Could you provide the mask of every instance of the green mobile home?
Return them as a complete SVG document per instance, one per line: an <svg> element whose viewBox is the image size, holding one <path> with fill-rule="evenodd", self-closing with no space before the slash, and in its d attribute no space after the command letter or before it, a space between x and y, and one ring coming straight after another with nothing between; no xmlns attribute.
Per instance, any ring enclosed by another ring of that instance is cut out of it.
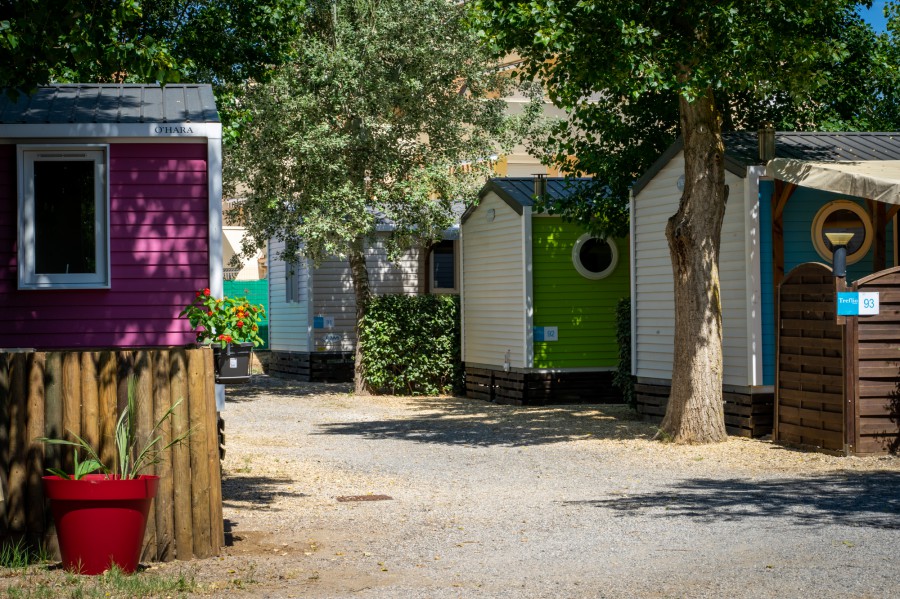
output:
<svg viewBox="0 0 900 599"><path fill-rule="evenodd" d="M544 195L563 200L591 181L540 177L532 178L492 178L480 192L480 203L463 214L461 232L462 349L468 396L505 403L528 404L611 401L620 400L610 381L619 360L615 331L615 308L619 299L629 295L628 240L595 238L577 225L534 210L534 196Z"/></svg>

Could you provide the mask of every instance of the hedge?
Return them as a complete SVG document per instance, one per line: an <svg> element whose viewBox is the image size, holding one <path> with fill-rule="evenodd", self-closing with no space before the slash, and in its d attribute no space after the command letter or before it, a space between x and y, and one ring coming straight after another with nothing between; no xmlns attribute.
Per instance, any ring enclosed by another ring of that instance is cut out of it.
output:
<svg viewBox="0 0 900 599"><path fill-rule="evenodd" d="M433 395L452 392L462 387L462 369L460 355L460 304L458 296L437 295L406 296L402 295L373 296L367 307L366 314L360 324L360 338L364 376L369 387L376 392L417 395Z"/></svg>

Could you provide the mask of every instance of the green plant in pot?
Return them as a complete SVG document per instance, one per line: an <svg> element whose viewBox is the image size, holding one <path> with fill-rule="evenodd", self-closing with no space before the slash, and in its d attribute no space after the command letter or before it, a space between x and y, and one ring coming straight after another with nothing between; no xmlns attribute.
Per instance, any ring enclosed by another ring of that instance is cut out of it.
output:
<svg viewBox="0 0 900 599"><path fill-rule="evenodd" d="M83 574L99 574L116 565L125 573L134 572L138 565L150 505L157 492L159 476L140 474L146 468L159 462L161 454L170 447L185 440L190 431L166 443L159 433L161 425L170 418L181 400L172 405L155 424L147 439L142 444L137 431L137 407L134 378L128 382L128 401L119 418L115 430L116 457L113 464L104 464L96 448L84 439L69 431L75 440L40 438L43 443L72 446L74 454L74 469L71 474L50 467L51 475L42 477L45 495L50 501L64 569Z"/></svg>
<svg viewBox="0 0 900 599"><path fill-rule="evenodd" d="M261 345L263 341L259 334L259 321L265 318L265 310L263 306L250 304L246 297L226 298L217 299L212 295L208 287L197 292L193 301L179 315L188 318L192 328L197 331L197 343L211 345L213 349L216 378L216 383L231 383L246 382L250 377L250 358L253 347Z"/></svg>

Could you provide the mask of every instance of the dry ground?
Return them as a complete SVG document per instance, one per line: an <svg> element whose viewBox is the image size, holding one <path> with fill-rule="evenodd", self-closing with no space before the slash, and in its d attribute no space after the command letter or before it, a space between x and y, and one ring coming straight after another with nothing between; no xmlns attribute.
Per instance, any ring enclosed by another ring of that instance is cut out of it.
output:
<svg viewBox="0 0 900 599"><path fill-rule="evenodd" d="M900 458L842 458L784 448L767 442L733 438L716 446L678 446L650 441L657 429L622 406L594 405L518 408L459 398L353 397L347 386L291 383L259 375L250 385L228 390L223 491L228 545L217 558L149 565L143 575L188 576L197 582L191 595L273 597L675 597L756 596L890 597L900 588L900 568L895 559L900 533ZM67 592L60 572L32 571L25 585L57 584L61 597ZM23 576L7 572L0 587L22 586Z"/></svg>

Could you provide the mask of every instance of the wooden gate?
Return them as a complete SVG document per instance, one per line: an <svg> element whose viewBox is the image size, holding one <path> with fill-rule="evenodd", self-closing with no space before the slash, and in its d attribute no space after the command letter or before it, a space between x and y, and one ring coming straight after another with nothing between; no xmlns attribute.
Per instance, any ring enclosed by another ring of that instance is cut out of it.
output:
<svg viewBox="0 0 900 599"><path fill-rule="evenodd" d="M794 268L782 282L779 293L776 390L775 441L813 447L832 452L844 452L843 424L844 420L844 348L842 327L835 322L835 286L831 267L816 263L807 263Z"/></svg>
<svg viewBox="0 0 900 599"><path fill-rule="evenodd" d="M835 308L835 280L829 267L821 264L809 263L798 266L786 276L780 288L777 351L775 440L835 453L862 455L900 451L900 267L884 270L857 281L849 290L861 292L878 292L880 301L880 310L878 315L841 317L845 324L838 324Z"/></svg>
<svg viewBox="0 0 900 599"><path fill-rule="evenodd" d="M854 291L879 293L880 307L878 315L847 318L847 330L853 344L854 353L852 367L855 373L851 391L854 401L847 406L853 411L846 420L848 425L847 440L850 451L855 454L872 454L900 451L900 267L894 267L874 274L859 280L853 286Z"/></svg>

